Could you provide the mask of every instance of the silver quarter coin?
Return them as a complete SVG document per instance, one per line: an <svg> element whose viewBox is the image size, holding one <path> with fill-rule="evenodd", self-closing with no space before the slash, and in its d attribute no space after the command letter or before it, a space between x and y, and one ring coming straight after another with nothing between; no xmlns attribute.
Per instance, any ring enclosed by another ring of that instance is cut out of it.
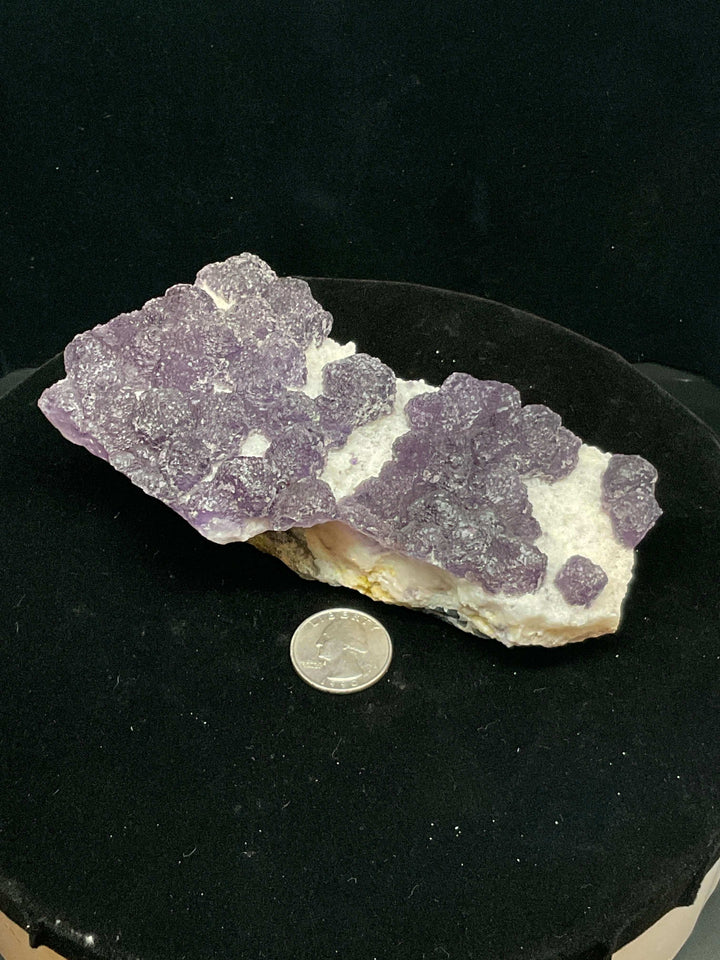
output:
<svg viewBox="0 0 720 960"><path fill-rule="evenodd" d="M387 672L392 656L392 646L389 634L376 619L362 612L347 608L333 608L314 614L301 623L293 635L290 646L291 661L299 676L314 688L331 693L351 693L366 689L375 683Z"/></svg>

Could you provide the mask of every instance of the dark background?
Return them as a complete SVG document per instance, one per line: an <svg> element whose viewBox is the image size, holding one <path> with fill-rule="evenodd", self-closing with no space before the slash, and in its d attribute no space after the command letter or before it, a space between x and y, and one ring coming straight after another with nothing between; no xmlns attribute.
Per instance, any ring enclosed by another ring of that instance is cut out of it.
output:
<svg viewBox="0 0 720 960"><path fill-rule="evenodd" d="M141 304L176 282L190 281L203 264L247 249L264 257L280 273L408 280L480 294L545 316L614 348L631 361L654 361L700 373L720 384L720 36L717 0L605 2L530 0L362 3L333 0L181 3L176 0L100 3L5 0L0 11L3 133L0 208L3 229L0 337L0 374L47 360L79 331Z"/></svg>

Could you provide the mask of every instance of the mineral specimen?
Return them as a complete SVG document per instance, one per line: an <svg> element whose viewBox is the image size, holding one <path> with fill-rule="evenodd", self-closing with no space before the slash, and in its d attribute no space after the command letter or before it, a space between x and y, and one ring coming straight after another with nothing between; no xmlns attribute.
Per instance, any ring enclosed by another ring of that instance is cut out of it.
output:
<svg viewBox="0 0 720 960"><path fill-rule="evenodd" d="M653 495L656 476L656 472L652 465L639 456L631 455L613 455L603 476L603 505L610 515L616 536L626 545L631 548L636 546L659 518L661 511Z"/></svg>
<svg viewBox="0 0 720 960"><path fill-rule="evenodd" d="M555 577L555 584L568 604L589 606L603 590L608 581L607 575L602 568L587 558L579 555L575 555L569 558Z"/></svg>
<svg viewBox="0 0 720 960"><path fill-rule="evenodd" d="M464 629L495 637L507 644L558 644L615 630L632 571L633 550L661 513L653 495L657 471L639 456L609 455L582 443L547 406L523 404L514 386L454 372L440 387L399 379L382 361L328 338L332 318L313 298L306 282L278 277L261 259L246 253L202 268L193 285L177 285L136 312L122 315L75 338L65 351L66 378L47 389L39 407L67 438L106 459L141 488L171 506L204 535L215 541L247 540L279 556L301 574L356 588L378 599L430 609Z"/></svg>

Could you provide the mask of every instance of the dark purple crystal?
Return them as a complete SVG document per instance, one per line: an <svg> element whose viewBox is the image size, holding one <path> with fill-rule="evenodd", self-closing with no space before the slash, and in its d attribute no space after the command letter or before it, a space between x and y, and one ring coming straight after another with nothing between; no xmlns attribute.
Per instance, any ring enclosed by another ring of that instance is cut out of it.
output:
<svg viewBox="0 0 720 960"><path fill-rule="evenodd" d="M262 517L268 515L278 489L278 476L271 463L262 457L238 456L224 462L216 474L212 486L234 502L237 517Z"/></svg>
<svg viewBox="0 0 720 960"><path fill-rule="evenodd" d="M275 397L289 387L302 387L307 379L304 351L290 337L283 333L273 332L262 342L248 342L244 347L233 359L230 365L231 380L240 387L252 384L257 385L269 396Z"/></svg>
<svg viewBox="0 0 720 960"><path fill-rule="evenodd" d="M284 487L279 493L272 506L271 519L275 529L283 530L292 527L308 527L333 519L336 512L336 502L331 489L327 483L315 477L306 477Z"/></svg>
<svg viewBox="0 0 720 960"><path fill-rule="evenodd" d="M594 563L588 558L581 555L573 555L566 561L556 576L554 582L566 602L571 605L582 606L590 606L606 586L608 581L607 575L601 566Z"/></svg>
<svg viewBox="0 0 720 960"><path fill-rule="evenodd" d="M319 417L319 422L324 436L329 447L340 447L344 445L354 428L352 419L348 414L342 401L338 398L329 397L321 395L315 399L315 404Z"/></svg>
<svg viewBox="0 0 720 960"><path fill-rule="evenodd" d="M323 469L326 457L323 439L317 430L300 423L296 423L277 434L266 451L265 457L273 466L279 477L284 481L293 481L312 476L317 476Z"/></svg>
<svg viewBox="0 0 720 960"><path fill-rule="evenodd" d="M356 492L352 497L347 497L340 501L337 508L337 518L354 529L386 546L392 545L397 534L397 523L393 523L385 514L383 506L371 495Z"/></svg>
<svg viewBox="0 0 720 960"><path fill-rule="evenodd" d="M431 525L449 532L465 519L465 511L462 505L453 498L443 489L432 485L426 485L424 490L415 492L404 511L408 521L419 523L424 526Z"/></svg>
<svg viewBox="0 0 720 960"><path fill-rule="evenodd" d="M352 495L339 503L339 517L345 516L370 535L383 537L388 548L400 549L418 559L431 561L460 576L481 584L488 592L516 595L536 590L544 580L548 558L534 545L542 530L533 516L525 479L538 476L551 483L567 475L576 465L581 441L562 426L560 417L542 405L521 406L519 391L510 385L494 381L480 381L466 374L452 374L438 390L419 395L409 401L405 411L411 428L393 444L392 460L385 464L376 483L362 485L363 507Z"/></svg>
<svg viewBox="0 0 720 960"><path fill-rule="evenodd" d="M388 471L391 465L393 466L394 479L404 476L414 478L420 476L432 459L433 453L433 447L428 441L428 435L421 429L411 429L394 441L392 449L392 462L384 467L384 472Z"/></svg>
<svg viewBox="0 0 720 960"><path fill-rule="evenodd" d="M520 595L536 591L544 579L548 559L537 547L520 539L505 536L490 523L484 527L461 526L447 546L443 566L456 575L477 583L490 593L504 593L510 595Z"/></svg>
<svg viewBox="0 0 720 960"><path fill-rule="evenodd" d="M615 454L611 458L602 479L602 505L610 516L616 538L627 547L633 548L640 542L662 513L654 495L657 471L647 460L637 455Z"/></svg>
<svg viewBox="0 0 720 960"><path fill-rule="evenodd" d="M521 402L519 391L511 385L494 381L481 381L467 374L453 373L445 380L438 394L442 402L442 410L439 423L447 430L461 430L466 431L497 416L520 410Z"/></svg>
<svg viewBox="0 0 720 960"><path fill-rule="evenodd" d="M173 327L184 324L188 327L195 327L206 320L212 322L215 306L212 299L208 293L196 286L185 284L178 284L169 288L163 296L149 300L143 308L145 315L154 322L160 324L167 324Z"/></svg>
<svg viewBox="0 0 720 960"><path fill-rule="evenodd" d="M487 549L485 560L481 568L468 571L467 575L469 579L476 580L490 593L502 592L511 595L519 595L535 592L544 581L548 559L535 545L518 538L501 535L494 538Z"/></svg>
<svg viewBox="0 0 720 960"><path fill-rule="evenodd" d="M559 479L569 474L577 463L579 449L581 445L580 439L561 425L561 417L543 405L529 405L523 408L519 420L519 467L524 476L538 476L551 481Z"/></svg>
<svg viewBox="0 0 720 960"><path fill-rule="evenodd" d="M430 563L438 564L440 558L446 554L447 540L446 532L439 524L418 520L411 520L397 532L398 544L405 552L418 557Z"/></svg>
<svg viewBox="0 0 720 960"><path fill-rule="evenodd" d="M257 425L267 437L271 438L281 433L290 426L301 425L314 428L318 433L322 433L320 422L320 412L316 400L298 391L283 391L274 397L271 404L263 412L263 421Z"/></svg>
<svg viewBox="0 0 720 960"><path fill-rule="evenodd" d="M396 380L393 371L379 360L366 354L359 353L327 364L323 370L323 394L334 401L338 415L337 420L345 423L353 429L376 419L392 410L396 393Z"/></svg>
<svg viewBox="0 0 720 960"><path fill-rule="evenodd" d="M250 431L248 406L244 397L236 393L220 393L207 395L199 399L196 407L198 435L215 451L220 451L224 456L238 451ZM231 444L230 449L226 448L229 440Z"/></svg>
<svg viewBox="0 0 720 960"><path fill-rule="evenodd" d="M165 449L160 463L160 467L168 483L182 492L188 491L206 478L211 471L213 463L213 454L211 448L201 439L191 433L181 432L174 437Z"/></svg>

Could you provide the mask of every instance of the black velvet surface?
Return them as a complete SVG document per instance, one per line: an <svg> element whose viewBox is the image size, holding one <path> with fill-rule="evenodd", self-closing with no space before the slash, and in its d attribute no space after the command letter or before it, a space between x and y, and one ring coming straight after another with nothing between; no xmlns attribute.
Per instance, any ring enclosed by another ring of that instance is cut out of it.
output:
<svg viewBox="0 0 720 960"><path fill-rule="evenodd" d="M194 4L183 1L4 0L0 6L2 113L0 200L2 223L0 310L0 376L17 367L37 366L99 317L114 316L196 272L201 265L249 249L282 273L411 281L483 295L552 318L616 350L630 361L651 361L702 374L720 385L718 218L720 201L720 26L716 0L456 0L353 3L336 0L223 0Z"/></svg>
<svg viewBox="0 0 720 960"><path fill-rule="evenodd" d="M516 383L526 402L548 402L585 440L616 452L641 452L659 468L658 498L666 514L639 548L636 572L619 633L558 650L513 650L463 634L438 620L295 577L277 561L241 544L215 546L100 460L65 441L38 412L36 398L63 370L58 357L0 401L3 562L0 566L0 770L0 908L71 959L138 957L147 960L292 957L301 960L462 957L477 960L603 960L674 905L690 902L705 871L720 854L720 590L720 451L714 437L691 414L610 352L543 320L477 298L400 284L314 279L313 293L335 316L334 335L383 358L401 375L438 382L455 369ZM386 678L361 694L333 698L304 685L291 668L287 644L298 622L318 609L347 604L378 616L392 635L395 657Z"/></svg>

